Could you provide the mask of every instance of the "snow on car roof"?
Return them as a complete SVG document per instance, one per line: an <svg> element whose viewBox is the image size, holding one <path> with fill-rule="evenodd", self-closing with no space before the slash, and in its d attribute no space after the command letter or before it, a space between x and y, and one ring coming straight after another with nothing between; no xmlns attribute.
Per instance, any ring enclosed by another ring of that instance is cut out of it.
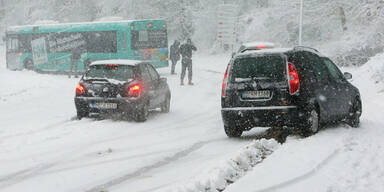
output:
<svg viewBox="0 0 384 192"><path fill-rule="evenodd" d="M242 53L238 54L238 56L255 55L269 54L278 53L283 53L294 49L290 48L273 48L271 49L266 49L256 50L252 50Z"/></svg>
<svg viewBox="0 0 384 192"><path fill-rule="evenodd" d="M247 42L249 43L244 43L243 46L248 48L249 47L255 47L263 45L263 46L270 47L275 47L275 44L274 43L266 42Z"/></svg>
<svg viewBox="0 0 384 192"><path fill-rule="evenodd" d="M143 62L144 61L134 60L124 60L120 59L122 60L103 60L95 61L90 64L90 66L95 65L101 65L110 64L127 65L134 66L138 64Z"/></svg>

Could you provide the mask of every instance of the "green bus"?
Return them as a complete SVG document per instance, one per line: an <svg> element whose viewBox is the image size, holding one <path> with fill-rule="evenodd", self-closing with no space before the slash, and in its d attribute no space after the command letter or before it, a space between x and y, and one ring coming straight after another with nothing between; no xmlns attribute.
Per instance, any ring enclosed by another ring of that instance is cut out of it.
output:
<svg viewBox="0 0 384 192"><path fill-rule="evenodd" d="M7 68L11 70L20 70L25 69L43 72L58 72L67 73L71 71L72 55L74 49L81 49L81 55L80 59L76 59L78 62L78 73L84 72L92 61L99 60L118 59L147 60L156 67L168 67L168 49L167 26L165 20L133 20L131 21L95 22L73 23L37 25L14 26L8 28L4 40L6 43L6 60Z"/></svg>

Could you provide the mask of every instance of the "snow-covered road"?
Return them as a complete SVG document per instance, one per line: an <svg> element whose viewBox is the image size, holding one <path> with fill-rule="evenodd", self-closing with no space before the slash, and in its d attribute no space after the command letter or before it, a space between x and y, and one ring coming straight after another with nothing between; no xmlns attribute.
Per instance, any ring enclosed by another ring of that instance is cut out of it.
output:
<svg viewBox="0 0 384 192"><path fill-rule="evenodd" d="M228 139L223 131L220 113L220 91L223 72L229 59L228 56L200 56L194 58L194 78L195 86L179 86L179 76L169 76L169 69L160 69L161 74L167 77L172 91L171 112L167 114L152 112L147 122L141 123L118 119L104 119L86 118L80 121L75 119L75 109L73 100L77 79L69 79L65 76L46 75L25 71L9 71L5 69L4 56L0 56L0 191L100 191L106 189L110 191L150 191L175 188L176 185L182 185L203 172L230 158L257 136L260 130L250 132L240 139ZM354 69L354 81L361 89L364 107L361 129L352 129L345 125L340 125L320 131L317 135L304 139L292 136L278 149L239 181L229 186L228 191L272 191L280 189L284 191L311 191L315 188L319 191L368 191L383 191L384 176L383 151L384 121L382 113L384 107L382 103L383 93L377 93L375 87L367 77L358 76L359 70ZM5 52L0 48L1 54Z"/></svg>
<svg viewBox="0 0 384 192"><path fill-rule="evenodd" d="M69 79L65 76L46 75L23 71L9 71L5 69L4 61L1 61L0 76L0 182L0 191L23 191L30 189L37 191L95 191L106 188L115 191L127 191L148 191L186 180L230 155L251 140L252 136L245 139L233 140L227 138L222 130L222 125L220 117L220 102L219 98L222 73L228 61L228 57L216 57L195 58L195 86L179 87L179 76L169 76L169 69L160 69L161 73L168 77L172 93L171 111L168 115L157 112L151 113L148 121L144 123L115 119L92 119L75 120L75 110L73 101L74 89L78 79Z"/></svg>

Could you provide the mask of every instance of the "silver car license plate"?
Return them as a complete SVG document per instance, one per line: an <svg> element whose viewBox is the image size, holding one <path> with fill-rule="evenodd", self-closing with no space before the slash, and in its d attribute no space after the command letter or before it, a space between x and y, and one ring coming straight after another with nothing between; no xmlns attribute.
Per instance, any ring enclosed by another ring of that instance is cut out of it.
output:
<svg viewBox="0 0 384 192"><path fill-rule="evenodd" d="M110 103L102 102L99 102L95 103L91 103L91 107L101 109L117 109L117 103Z"/></svg>
<svg viewBox="0 0 384 192"><path fill-rule="evenodd" d="M262 99L269 98L270 96L270 91L268 90L262 90L258 91L244 91L242 95L243 98L248 99Z"/></svg>

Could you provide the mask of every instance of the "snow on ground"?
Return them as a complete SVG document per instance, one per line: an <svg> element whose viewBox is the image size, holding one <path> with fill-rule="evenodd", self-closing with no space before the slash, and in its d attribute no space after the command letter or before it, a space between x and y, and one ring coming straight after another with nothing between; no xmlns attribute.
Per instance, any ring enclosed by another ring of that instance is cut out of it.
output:
<svg viewBox="0 0 384 192"><path fill-rule="evenodd" d="M232 161L243 162L248 153L244 153L245 146L251 146L258 142L252 142L262 130L253 130L240 139L230 139L225 136L222 126L220 111L220 89L223 73L229 59L228 55L219 55L209 56L200 54L194 58L194 78L195 86L180 86L179 76L169 76L169 69L160 69L161 74L167 77L172 91L171 111L168 115L153 111L146 123L140 123L118 119L104 119L86 118L82 120L75 120L75 109L73 101L75 85L79 79L69 79L65 76L39 74L26 71L6 71L4 52L0 47L0 191L125 191L184 191L190 189L190 191L212 184L219 186L223 178L231 174L218 175L229 167L224 164ZM224 191L384 191L384 174L383 151L384 121L382 117L384 106L382 102L384 96L378 84L374 84L371 77L378 69L364 68L359 69L353 68L349 69L354 75L352 82L360 88L363 101L363 114L360 128L354 129L342 124L326 128L315 135L305 139L291 136L269 156L251 170L239 172L243 176ZM372 59L371 64L378 63L381 59ZM180 62L177 66L177 72L180 73ZM257 152L253 157L259 157Z"/></svg>

